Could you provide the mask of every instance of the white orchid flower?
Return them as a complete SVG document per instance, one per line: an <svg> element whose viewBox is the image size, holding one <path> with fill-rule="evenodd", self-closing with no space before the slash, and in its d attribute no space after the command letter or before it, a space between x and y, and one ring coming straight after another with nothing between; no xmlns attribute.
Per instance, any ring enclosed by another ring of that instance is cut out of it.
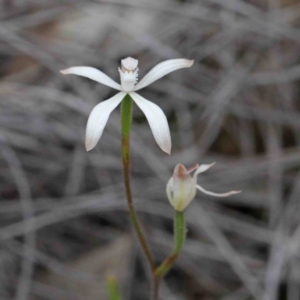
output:
<svg viewBox="0 0 300 300"><path fill-rule="evenodd" d="M121 85L117 83L108 76L99 70L91 67L82 66L72 67L61 71L62 74L73 74L86 77L120 91L119 93L107 100L102 102L94 107L89 117L87 124L85 144L88 151L95 147L101 136L110 114L120 103L128 93L146 116L155 139L160 148L169 154L171 150L171 141L170 132L166 116L162 110L155 104L149 101L138 94L136 92L164 76L178 69L191 67L193 64L193 60L181 59L176 59L168 60L158 64L146 74L142 80L138 83L138 60L129 57L121 60L121 68L119 68Z"/></svg>
<svg viewBox="0 0 300 300"><path fill-rule="evenodd" d="M188 170L181 164L176 165L173 175L168 182L166 190L169 201L176 211L182 212L191 202L195 197L197 189L204 193L208 195L219 197L228 197L228 196L240 193L242 191L232 191L224 193L216 193L208 191L203 188L199 185L197 185L197 175L206 171L216 163L211 164L204 164L199 166L198 164ZM196 170L192 177L190 173L195 170Z"/></svg>

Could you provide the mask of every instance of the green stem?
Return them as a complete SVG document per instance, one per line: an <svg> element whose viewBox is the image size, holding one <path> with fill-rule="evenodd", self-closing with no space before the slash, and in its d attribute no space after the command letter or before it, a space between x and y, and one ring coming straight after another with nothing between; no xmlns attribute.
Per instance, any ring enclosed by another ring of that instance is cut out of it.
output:
<svg viewBox="0 0 300 300"><path fill-rule="evenodd" d="M153 289L152 287L153 293L152 298L153 300L157 300L159 295L159 291L160 279L158 276L157 277L153 271Z"/></svg>
<svg viewBox="0 0 300 300"><path fill-rule="evenodd" d="M118 285L117 281L115 277L111 275L110 275L106 278L107 288L107 289L109 300L120 300L122 299L121 296Z"/></svg>
<svg viewBox="0 0 300 300"><path fill-rule="evenodd" d="M122 157L124 172L124 182L126 191L126 195L131 221L143 251L150 266L153 275L155 268L155 263L151 252L146 239L143 232L139 219L134 207L133 202L131 190L130 177L130 142L129 144L130 137L130 133L132 118L132 98L128 95L122 100L121 107L121 113L122 135Z"/></svg>
<svg viewBox="0 0 300 300"><path fill-rule="evenodd" d="M166 274L171 268L175 262L178 256L179 255L186 237L186 225L185 221L184 212L181 212L175 211L174 222L174 248L172 252L162 263L156 270L155 272L155 276L160 278L166 275Z"/></svg>

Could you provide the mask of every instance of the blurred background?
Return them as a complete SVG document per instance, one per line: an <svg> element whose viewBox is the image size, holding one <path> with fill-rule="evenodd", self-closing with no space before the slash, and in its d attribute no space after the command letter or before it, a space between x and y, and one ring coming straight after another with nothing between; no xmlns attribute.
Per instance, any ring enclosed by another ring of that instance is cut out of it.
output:
<svg viewBox="0 0 300 300"><path fill-rule="evenodd" d="M157 146L143 113L135 106L131 140L132 150L132 179L134 199L158 263L172 250L172 224L173 212L165 193L165 187L177 162L189 167L197 163L217 163L212 169L198 177L198 182L206 189L217 192L242 189L241 194L227 198L210 197L198 192L195 200L186 212L188 235L183 251L175 266L162 283L160 299L219 300L300 300L300 210L299 203L300 183L300 50L300 0L71 0L0 0L0 144L0 194L0 300L107 300L104 282L105 274L117 274L125 299L149 299L149 279L146 265L131 231L124 194L120 153L120 110L113 111L97 148L88 153L84 149L84 137L87 118L92 108L115 93L112 89L82 77L60 75L59 70L76 65L92 66L100 69L119 83L118 67L121 59L130 56L139 60L139 78L161 61L174 58L195 59L194 67L174 72L141 91L141 95L159 105L167 115L170 125L173 145L171 157L165 154Z"/></svg>

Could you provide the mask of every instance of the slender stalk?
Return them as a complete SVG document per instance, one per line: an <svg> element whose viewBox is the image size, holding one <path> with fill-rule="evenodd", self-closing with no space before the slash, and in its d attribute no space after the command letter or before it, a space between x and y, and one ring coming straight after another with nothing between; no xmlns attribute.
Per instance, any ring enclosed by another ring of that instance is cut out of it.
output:
<svg viewBox="0 0 300 300"><path fill-rule="evenodd" d="M172 252L162 263L156 270L155 272L155 276L160 278L166 275L166 274L171 268L175 262L180 252L186 237L186 225L185 221L184 212L181 212L175 211L174 222L174 248Z"/></svg>
<svg viewBox="0 0 300 300"><path fill-rule="evenodd" d="M160 277L159 279L158 275L157 277L153 271L153 287L152 289L153 293L152 298L153 300L157 300L159 295Z"/></svg>
<svg viewBox="0 0 300 300"><path fill-rule="evenodd" d="M106 278L107 290L109 300L121 300L122 298L120 293L119 288L117 281L117 280L114 276L110 275Z"/></svg>
<svg viewBox="0 0 300 300"><path fill-rule="evenodd" d="M154 300L158 299L158 292L159 280L154 274L156 267L153 256L143 232L140 222L133 203L131 188L130 179L130 131L132 119L132 98L128 95L122 100L121 109L122 138L122 157L124 172L124 182L126 191L126 195L131 221L142 249L149 264L151 271L153 283L152 282L153 294L153 298Z"/></svg>

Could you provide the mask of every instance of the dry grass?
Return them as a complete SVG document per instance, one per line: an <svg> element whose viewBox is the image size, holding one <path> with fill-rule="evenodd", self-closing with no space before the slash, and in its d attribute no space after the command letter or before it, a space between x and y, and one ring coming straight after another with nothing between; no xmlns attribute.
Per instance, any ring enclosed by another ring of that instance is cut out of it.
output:
<svg viewBox="0 0 300 300"><path fill-rule="evenodd" d="M93 105L113 95L110 89L85 79L73 76L63 77L58 70L75 65L89 65L101 69L117 80L120 59L129 56L139 59L140 78L154 65L162 60L181 57L195 59L194 67L170 75L142 91L143 96L160 105L170 121L173 145L171 157L165 155L158 149L143 114L135 107L132 133L133 185L135 200L158 261L163 259L172 246L172 210L165 196L165 185L175 165L180 162L188 166L216 161L216 166L198 179L205 188L219 192L241 188L244 193L228 198L210 198L199 193L187 213L189 233L183 252L175 267L162 284L161 299L242 300L300 300L300 211L299 207L300 179L300 89L300 1L258 0L117 1L85 0L64 1L2 0L0 32L0 123L1 198L0 207L0 299L34 299L94 300L96 296L75 296L69 287L55 284L55 277L78 283L103 279L103 274L75 268L90 254L105 247L130 230L124 196L120 155L120 127L119 112L113 112L99 144L92 152L86 154L83 141L87 117ZM124 255L130 271L122 282L125 299L148 299L147 272L135 243L130 256Z"/></svg>

